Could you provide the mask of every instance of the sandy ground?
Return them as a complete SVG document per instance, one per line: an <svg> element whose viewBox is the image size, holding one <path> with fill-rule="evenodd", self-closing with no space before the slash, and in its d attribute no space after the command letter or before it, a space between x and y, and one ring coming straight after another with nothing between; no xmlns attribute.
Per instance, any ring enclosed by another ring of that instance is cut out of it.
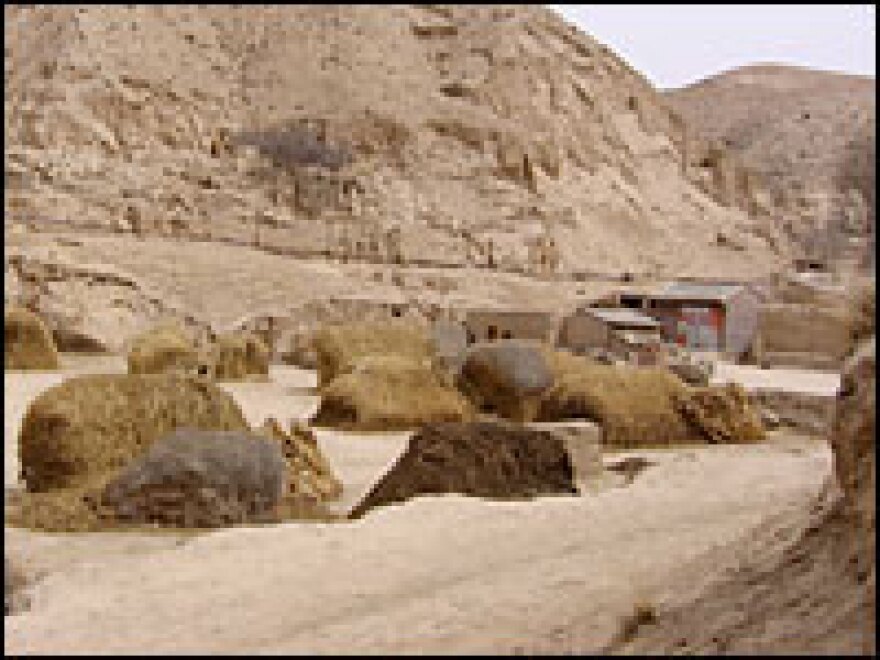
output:
<svg viewBox="0 0 880 660"><path fill-rule="evenodd" d="M765 389L773 389L808 394L834 396L839 388L840 377L838 372L788 368L762 369L754 366L739 365L718 361L711 381L714 385L729 382L737 382L748 390Z"/></svg>
<svg viewBox="0 0 880 660"><path fill-rule="evenodd" d="M629 485L578 497L550 497L527 503L490 502L458 496L426 497L377 511L356 522L331 524L301 523L233 529L199 536L122 534L56 536L6 528L7 551L17 554L38 579L30 590L31 610L6 619L5 653L176 652L277 653L576 652L597 652L607 644L635 603L662 594L674 572L732 542L768 517L797 508L817 493L830 470L830 452L822 442L779 436L761 446L717 447L637 452L656 462ZM319 442L346 485L343 508L371 483L404 446L406 434L356 435L320 431ZM230 385L252 422L272 413L283 420L309 410L315 400L307 393L309 373L273 370L274 385ZM15 430L27 400L58 375L6 374L6 455L14 461Z"/></svg>

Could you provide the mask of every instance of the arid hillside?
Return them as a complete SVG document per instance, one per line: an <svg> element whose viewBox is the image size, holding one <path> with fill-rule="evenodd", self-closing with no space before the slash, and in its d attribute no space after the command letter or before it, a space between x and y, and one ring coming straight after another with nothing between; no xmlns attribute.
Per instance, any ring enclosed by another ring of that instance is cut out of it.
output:
<svg viewBox="0 0 880 660"><path fill-rule="evenodd" d="M461 6L100 7L6 8L6 223L64 226L121 233L255 244L297 256L320 255L398 263L475 266L516 271L696 272L707 263L735 274L771 270L781 260L760 228L761 200L718 163L690 167L696 145L686 144L683 128L650 84L606 47L543 7Z"/></svg>
<svg viewBox="0 0 880 660"><path fill-rule="evenodd" d="M767 521L727 549L736 555L726 560L727 566L710 556L704 559L724 569L705 581L691 577L645 625L632 628L623 644L613 645L613 650L626 653L753 654L876 654L876 338L872 336L858 343L843 369L828 439L834 456L834 474L818 496L793 517ZM874 333L873 316L865 322L865 332ZM711 575L705 564L693 567Z"/></svg>
<svg viewBox="0 0 880 660"><path fill-rule="evenodd" d="M760 174L763 182L772 192L780 213L783 226L812 253L838 255L845 253L851 237L862 241L872 232L874 207L875 78L778 65L755 65L729 71L666 94L667 101L701 137L714 141L734 154L744 165Z"/></svg>

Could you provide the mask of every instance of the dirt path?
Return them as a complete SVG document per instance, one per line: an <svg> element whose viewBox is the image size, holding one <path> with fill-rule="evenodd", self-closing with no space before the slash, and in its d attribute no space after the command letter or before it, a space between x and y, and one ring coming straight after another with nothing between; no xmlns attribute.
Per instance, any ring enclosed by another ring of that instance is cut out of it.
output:
<svg viewBox="0 0 880 660"><path fill-rule="evenodd" d="M33 589L32 611L6 620L5 652L226 652L230 653L371 652L509 652L548 645L558 647L571 634L599 649L616 631L620 616L660 587L669 572L712 548L730 542L770 514L799 504L816 493L829 468L829 454L822 446L778 443L757 447L715 447L682 452L655 452L650 457L659 464L642 473L631 486L576 498L550 498L530 503L494 503L460 497L427 498L379 511L358 522L338 525L292 524L269 528L230 530L193 539L184 545L139 554L95 552L95 557L48 576Z"/></svg>
<svg viewBox="0 0 880 660"><path fill-rule="evenodd" d="M30 588L31 610L6 619L5 653L174 652L275 653L337 652L418 653L601 651L635 603L659 595L675 570L739 537L767 517L800 506L816 493L830 469L830 454L824 443L777 439L763 445L638 452L657 464L638 475L632 484L578 497L555 497L524 503L499 503L454 496L424 498L373 512L358 522L333 524L302 523L260 528L242 528L192 537L99 534L63 537L7 529L8 546L41 578ZM319 431L319 441L347 488L341 506L356 498L399 452L406 435L361 436ZM271 414L282 420L306 415L316 401L307 391L310 375L283 369L273 373L273 384L224 385L236 396L252 424ZM5 374L6 480L17 470L16 433L28 400L61 377L53 374Z"/></svg>
<svg viewBox="0 0 880 660"><path fill-rule="evenodd" d="M712 383L738 382L748 390L763 389L773 389L814 395L835 396L840 383L840 376L838 372L788 368L761 369L753 366L739 365L718 361L712 379Z"/></svg>

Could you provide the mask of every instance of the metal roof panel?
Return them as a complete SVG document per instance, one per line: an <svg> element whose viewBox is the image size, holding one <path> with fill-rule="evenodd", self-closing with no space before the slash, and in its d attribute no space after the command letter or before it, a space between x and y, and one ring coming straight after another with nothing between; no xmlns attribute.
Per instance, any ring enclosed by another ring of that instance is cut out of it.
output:
<svg viewBox="0 0 880 660"><path fill-rule="evenodd" d="M744 285L732 283L708 283L686 282L674 282L653 296L657 298L698 299L718 300L723 301L741 291Z"/></svg>
<svg viewBox="0 0 880 660"><path fill-rule="evenodd" d="M627 325L640 327L657 328L661 326L657 320L633 310L624 308L587 308L582 311L591 315L611 325Z"/></svg>

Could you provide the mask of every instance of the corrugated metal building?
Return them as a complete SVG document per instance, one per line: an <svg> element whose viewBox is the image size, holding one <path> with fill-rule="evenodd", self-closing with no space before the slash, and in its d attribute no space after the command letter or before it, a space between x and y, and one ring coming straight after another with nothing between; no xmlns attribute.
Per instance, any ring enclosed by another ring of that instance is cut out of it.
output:
<svg viewBox="0 0 880 660"><path fill-rule="evenodd" d="M757 296L743 283L711 283L680 281L671 284L664 289L649 296L645 312L659 321L662 325L664 340L695 351L717 352L732 357L739 357L748 350L756 332L759 302Z"/></svg>

